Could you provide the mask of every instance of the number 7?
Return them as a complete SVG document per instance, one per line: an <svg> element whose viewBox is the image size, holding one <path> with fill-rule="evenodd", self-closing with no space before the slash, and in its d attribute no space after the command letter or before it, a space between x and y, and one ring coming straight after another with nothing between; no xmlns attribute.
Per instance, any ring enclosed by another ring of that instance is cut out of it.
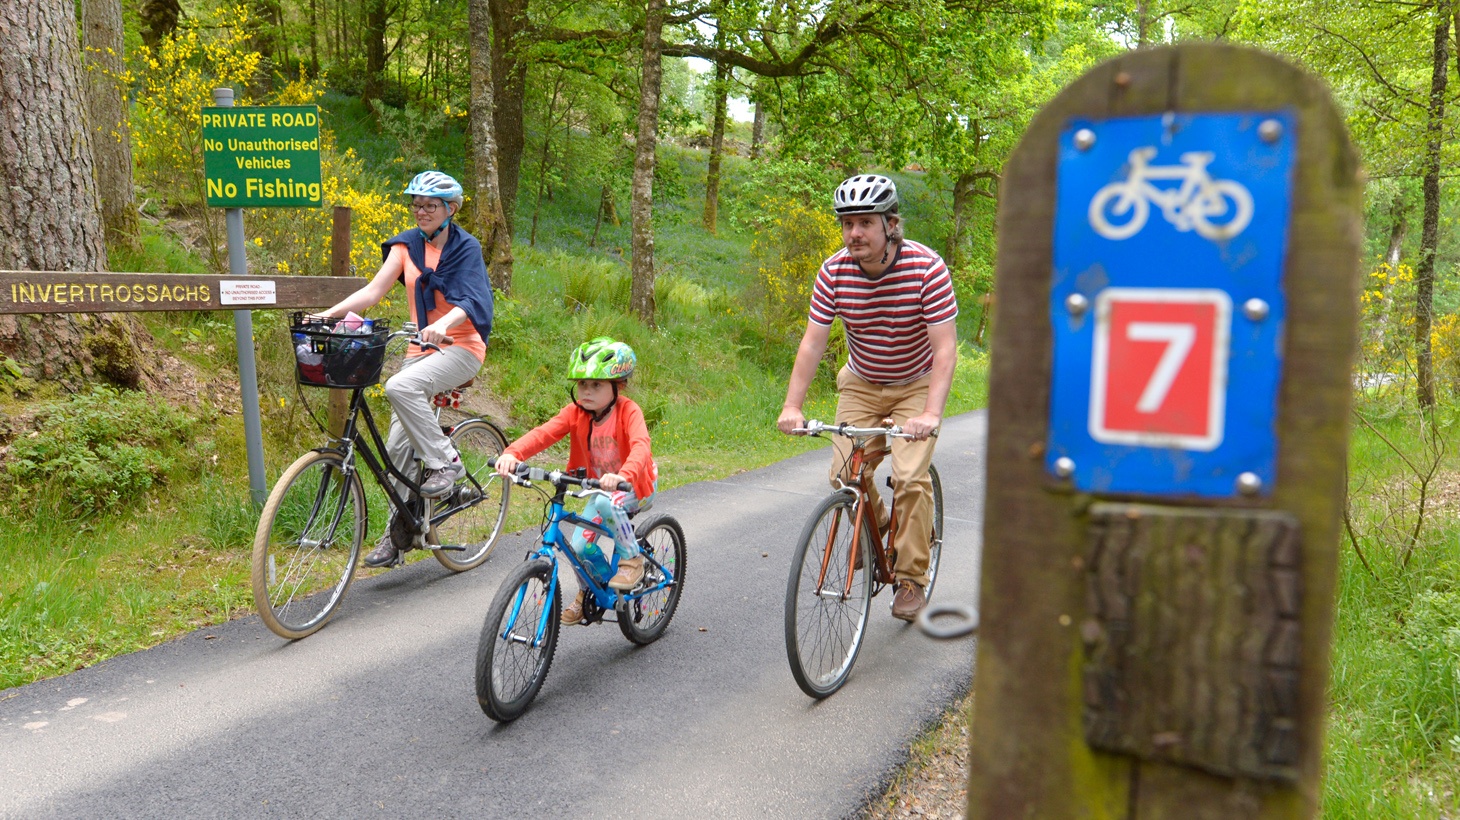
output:
<svg viewBox="0 0 1460 820"><path fill-rule="evenodd" d="M1197 336L1196 325L1185 323L1146 322L1131 322L1127 327L1126 335L1131 341L1144 342L1164 342L1166 346L1156 367L1141 394L1135 409L1141 413L1153 413L1159 410L1187 359Z"/></svg>

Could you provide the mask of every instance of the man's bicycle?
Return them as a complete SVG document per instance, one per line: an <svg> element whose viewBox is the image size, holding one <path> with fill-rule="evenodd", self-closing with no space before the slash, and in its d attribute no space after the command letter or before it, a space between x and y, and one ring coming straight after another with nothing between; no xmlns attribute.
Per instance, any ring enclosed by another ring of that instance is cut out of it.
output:
<svg viewBox="0 0 1460 820"><path fill-rule="evenodd" d="M565 509L566 497L580 498L606 493L597 480L563 472L519 465L513 483L534 489L546 498L541 542L500 586L485 616L476 657L475 676L477 696L483 712L496 721L507 722L521 716L538 693L548 673L559 637L561 594L557 573L560 553L574 571L585 594L582 625L615 621L626 639L644 646L660 638L673 617L683 588L686 557L685 539L680 523L669 515L657 515L637 525L634 533L646 562L644 580L634 589L623 593L606 586L617 568L611 564L595 568L572 551L566 532L577 526L595 532L601 540L615 536L610 528ZM544 482L553 488L551 495L533 482Z"/></svg>
<svg viewBox="0 0 1460 820"><path fill-rule="evenodd" d="M820 699L832 695L844 684L860 651L869 614L870 599L894 581L895 550L892 546L899 521L894 503L886 536L879 532L874 505L883 501L863 485L867 444L878 438L913 438L895 426L860 428L810 420L795 432L812 435L829 434L846 436L853 443L845 474L850 478L817 506L805 525L793 557L785 598L785 637L788 660L797 685L808 695ZM941 481L935 466L929 465L933 502L933 524L930 536L930 558L925 593L931 598L941 559L944 513Z"/></svg>
<svg viewBox="0 0 1460 820"><path fill-rule="evenodd" d="M297 348L297 379L301 385L351 389L349 405L341 435L296 459L277 480L263 508L253 545L251 579L256 608L269 629L288 640L306 637L321 628L337 609L355 574L368 527L366 492L359 467L363 463L380 487L391 511L388 523L396 544L431 550L441 564L456 573L475 568L487 560L501 532L509 501L509 487L489 464L508 444L501 430L488 420L473 417L442 428L459 453L467 473L445 498L421 499L417 477L404 475L387 458L385 444L365 396L365 389L380 382L388 342L403 338L419 342L414 323L393 334L382 319L366 334L333 333L327 323L305 321L296 313L293 330ZM465 385L436 397L438 423L442 407L457 401ZM408 490L402 497L387 478L397 478Z"/></svg>

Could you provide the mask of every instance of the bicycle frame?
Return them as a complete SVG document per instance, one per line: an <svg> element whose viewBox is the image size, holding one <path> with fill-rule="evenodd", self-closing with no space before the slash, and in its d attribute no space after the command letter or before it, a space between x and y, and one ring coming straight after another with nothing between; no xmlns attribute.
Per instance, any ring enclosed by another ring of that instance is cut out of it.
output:
<svg viewBox="0 0 1460 820"><path fill-rule="evenodd" d="M895 579L887 545L894 543L897 530L895 507L889 515L889 529L885 542L877 527L871 504L881 500L871 498L863 481L865 466L865 447L871 437L854 439L849 462L851 482L842 482L844 491L851 493L855 497L852 540L853 547L849 552L845 586L841 593L842 600L850 597L855 565L862 547L862 534L866 532L871 544L875 570L874 580L879 586L890 583ZM825 579L841 522L837 521L829 532L817 581L817 595L824 594Z"/></svg>
<svg viewBox="0 0 1460 820"><path fill-rule="evenodd" d="M664 577L660 583L630 592L621 592L595 580L582 561L571 548L563 531L563 524L582 527L612 540L615 534L601 524L587 519L565 507L569 484L582 481L557 471L547 472L534 468L529 471L528 478L551 481L556 491L549 501L549 511L541 543L525 560L546 559L551 563L554 579L558 570L558 553L562 553L576 574L581 588L590 593L594 602L604 611L622 612L629 602L678 583L673 574L648 553L640 553ZM523 640L511 634L516 625L526 592L525 588L519 588L500 637L504 639ZM540 645L553 612L553 596L557 595L558 583L550 586L548 600L534 634L533 647Z"/></svg>
<svg viewBox="0 0 1460 820"><path fill-rule="evenodd" d="M418 515L411 507L410 501L399 496L388 477L393 477L411 489L413 495L419 497L419 484L406 476L385 456L386 447L364 396L364 388L352 390L349 410L341 436L337 440L342 446L334 449L341 452L347 471L351 469L356 454L362 457L366 466L384 491L389 502L399 513L407 516L414 530L422 530L425 522L433 526L470 505L459 504L442 509L427 519L425 511ZM485 492L475 477L469 473L465 476L480 494ZM360 420L374 445L373 451L361 432Z"/></svg>

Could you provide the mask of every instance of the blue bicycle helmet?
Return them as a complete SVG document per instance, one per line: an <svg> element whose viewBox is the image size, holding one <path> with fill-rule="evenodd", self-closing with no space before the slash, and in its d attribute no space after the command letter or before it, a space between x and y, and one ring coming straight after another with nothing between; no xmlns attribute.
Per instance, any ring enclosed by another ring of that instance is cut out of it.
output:
<svg viewBox="0 0 1460 820"><path fill-rule="evenodd" d="M464 201L464 190L458 181L443 172L433 170L417 174L406 187L404 194L410 197L420 196L437 198L446 204L455 204L458 211ZM434 239L446 226L451 221L452 213L448 208L448 216L436 230L429 234L422 232L428 241Z"/></svg>

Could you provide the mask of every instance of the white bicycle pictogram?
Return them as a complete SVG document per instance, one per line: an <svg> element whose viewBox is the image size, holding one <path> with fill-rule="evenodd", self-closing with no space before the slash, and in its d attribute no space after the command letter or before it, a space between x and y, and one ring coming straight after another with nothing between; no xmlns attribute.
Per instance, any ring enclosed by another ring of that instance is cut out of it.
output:
<svg viewBox="0 0 1460 820"><path fill-rule="evenodd" d="M1253 215L1253 199L1249 190L1236 181L1212 178L1206 168L1216 156L1210 152L1187 152L1180 155L1181 164L1154 166L1149 164L1158 151L1153 145L1133 149L1128 156L1129 172L1126 180L1107 184L1098 191L1089 203L1088 216L1091 227L1102 236L1114 240L1123 240L1140 232L1146 223L1152 202L1160 207L1163 217L1180 232L1192 231L1209 240L1227 240L1236 237L1249 225ZM1180 186L1162 189L1151 183L1155 180L1180 180Z"/></svg>

